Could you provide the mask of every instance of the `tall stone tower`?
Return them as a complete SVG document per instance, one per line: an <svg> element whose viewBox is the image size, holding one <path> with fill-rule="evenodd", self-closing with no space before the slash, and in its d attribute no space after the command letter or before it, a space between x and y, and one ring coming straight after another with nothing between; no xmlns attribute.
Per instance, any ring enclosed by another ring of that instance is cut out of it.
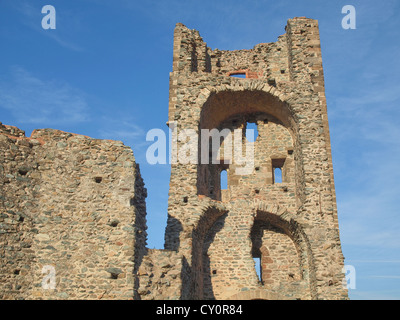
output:
<svg viewBox="0 0 400 320"><path fill-rule="evenodd" d="M222 51L209 49L198 32L178 23L174 33L173 70L170 76L169 126L175 133L177 144L172 153L178 161L172 163L168 209L168 219L165 237L165 249L175 251L182 257L182 299L347 299L347 291L343 286L343 257L340 242L328 122L318 24L316 20L301 17L288 20L285 33L274 43L262 43L249 50ZM189 141L183 133L186 129L197 133L198 152L193 161L180 161ZM255 142L246 137L246 128L257 126ZM227 175L227 187L221 186L221 175ZM222 136L203 135L213 129ZM219 156L211 152L216 142L219 149ZM241 74L244 78L234 77Z"/></svg>

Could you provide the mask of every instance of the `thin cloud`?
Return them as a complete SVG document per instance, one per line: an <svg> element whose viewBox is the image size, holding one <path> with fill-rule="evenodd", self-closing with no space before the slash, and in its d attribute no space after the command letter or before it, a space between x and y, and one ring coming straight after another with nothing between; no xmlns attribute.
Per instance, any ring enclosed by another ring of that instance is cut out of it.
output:
<svg viewBox="0 0 400 320"><path fill-rule="evenodd" d="M86 101L85 96L82 92L66 83L60 83L56 81L42 80L27 71L21 67L13 67L11 75L6 79L0 79L0 108L8 109L17 120L22 123L39 124L54 124L83 122L87 120L87 115L88 105Z"/></svg>
<svg viewBox="0 0 400 320"><path fill-rule="evenodd" d="M378 260L380 259L374 260L356 260L348 259L353 263L369 263L367 264L374 263L385 263L383 264L389 263L400 264L400 260Z"/></svg>
<svg viewBox="0 0 400 320"><path fill-rule="evenodd" d="M375 167L375 171L366 170L366 174L356 182L348 182L346 178L340 179L339 182L338 205L342 239L346 246L355 246L367 248L386 248L396 249L400 248L400 235L398 231L400 224L398 217L397 203L398 195L398 183L399 175L396 170L398 165L395 160L388 160L383 166L376 166L381 160L378 154L371 156L371 161L376 163L369 165ZM356 174L362 175L360 169L355 168ZM388 261L399 256L388 256ZM343 185L347 184L347 190ZM342 191L340 191L343 183Z"/></svg>
<svg viewBox="0 0 400 320"><path fill-rule="evenodd" d="M124 116L119 117L108 118L103 117L97 121L101 121L101 130L99 130L99 137L102 139L118 140L129 146L133 149L135 157L142 163L146 160L144 157L146 148L150 145L151 142L146 141L146 130L140 126L135 123L138 120L136 119Z"/></svg>
<svg viewBox="0 0 400 320"><path fill-rule="evenodd" d="M351 290L351 299L354 300L398 300L399 292L399 290L390 290L372 291L362 290L356 289L358 290Z"/></svg>
<svg viewBox="0 0 400 320"><path fill-rule="evenodd" d="M55 30L44 30L41 25L41 20L44 16L41 12L41 6L32 6L30 3L24 2L18 4L16 8L24 17L21 21L24 25L28 26L31 29L53 40L63 47L73 51L81 52L85 50L82 47L72 42L65 39L67 35L63 34L61 37L60 32L60 28L56 28ZM71 21L75 20L71 17L68 19L63 19L65 21L69 21L68 26L71 30ZM58 15L56 10L56 18L58 22L62 18L62 16ZM67 14L63 11L64 15ZM68 30L65 27L64 30Z"/></svg>
<svg viewBox="0 0 400 320"><path fill-rule="evenodd" d="M372 278L385 279L400 279L400 276L398 275L375 275L371 276L368 276L368 278Z"/></svg>
<svg viewBox="0 0 400 320"><path fill-rule="evenodd" d="M64 40L59 36L53 32L47 32L40 30L40 31L48 37L52 39L62 46L73 51L75 51L80 52L85 50L81 47L71 42L66 41Z"/></svg>

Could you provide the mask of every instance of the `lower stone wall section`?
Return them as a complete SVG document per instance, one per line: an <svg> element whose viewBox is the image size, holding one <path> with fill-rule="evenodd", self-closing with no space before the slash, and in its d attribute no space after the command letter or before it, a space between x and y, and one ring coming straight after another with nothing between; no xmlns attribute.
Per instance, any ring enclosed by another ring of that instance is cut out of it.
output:
<svg viewBox="0 0 400 320"><path fill-rule="evenodd" d="M155 249L149 249L147 253L143 258L141 266L139 268L137 275L139 282L138 294L141 300L180 300L185 294L182 290L182 284L187 270L183 256L174 251Z"/></svg>
<svg viewBox="0 0 400 320"><path fill-rule="evenodd" d="M33 148L34 144L25 138L24 132L14 127L4 126L0 122L0 299L25 299L30 296L33 282L32 278L31 265L36 260L32 246L36 230L33 221L33 213L37 211L38 204L35 200L38 195L38 191L35 187L35 177L37 173L37 163L35 159Z"/></svg>

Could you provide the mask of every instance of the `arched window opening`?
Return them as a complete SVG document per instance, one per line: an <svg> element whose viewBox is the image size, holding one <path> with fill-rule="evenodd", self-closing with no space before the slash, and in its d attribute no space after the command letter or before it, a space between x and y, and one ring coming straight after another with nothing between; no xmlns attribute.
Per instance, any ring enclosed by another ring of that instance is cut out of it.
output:
<svg viewBox="0 0 400 320"><path fill-rule="evenodd" d="M255 142L258 136L258 128L256 123L247 122L246 127L246 139L250 142Z"/></svg>

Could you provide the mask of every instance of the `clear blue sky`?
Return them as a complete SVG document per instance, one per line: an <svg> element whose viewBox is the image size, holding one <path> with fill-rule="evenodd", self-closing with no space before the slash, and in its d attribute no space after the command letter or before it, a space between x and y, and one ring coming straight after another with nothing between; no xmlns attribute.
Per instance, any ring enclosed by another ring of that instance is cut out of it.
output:
<svg viewBox="0 0 400 320"><path fill-rule="evenodd" d="M180 21L192 29L197 29L210 48L229 49L249 49L260 42L274 42L284 31L287 19L302 15L319 21L332 145L341 239L346 264L356 267L356 289L350 291L351 299L400 299L400 222L399 211L400 107L400 2L395 0L376 1L368 0L359 1L217 0L147 0L139 1L117 0L110 1L100 0L0 0L0 121L6 124L18 126L29 136L34 128L53 128L100 138L120 140L132 147L142 172L149 195L147 200L149 233L148 246L162 249L167 213L167 202L170 169L168 165L152 166L146 163L145 152L150 143L145 140L146 132L154 127L166 130L168 103L169 73L172 69L173 28ZM42 8L46 3L56 7L56 30L45 30L41 28ZM342 7L351 3L356 9L356 30L345 30L341 27Z"/></svg>

